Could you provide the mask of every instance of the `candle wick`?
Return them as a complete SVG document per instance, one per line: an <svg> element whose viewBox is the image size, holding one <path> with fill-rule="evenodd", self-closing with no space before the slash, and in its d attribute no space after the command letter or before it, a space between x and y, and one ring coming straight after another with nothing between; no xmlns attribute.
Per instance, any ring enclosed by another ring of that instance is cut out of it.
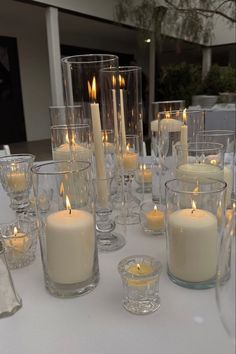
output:
<svg viewBox="0 0 236 354"><path fill-rule="evenodd" d="M69 215L71 215L71 209L69 209Z"/></svg>
<svg viewBox="0 0 236 354"><path fill-rule="evenodd" d="M196 209L192 209L191 213L193 214L195 210Z"/></svg>

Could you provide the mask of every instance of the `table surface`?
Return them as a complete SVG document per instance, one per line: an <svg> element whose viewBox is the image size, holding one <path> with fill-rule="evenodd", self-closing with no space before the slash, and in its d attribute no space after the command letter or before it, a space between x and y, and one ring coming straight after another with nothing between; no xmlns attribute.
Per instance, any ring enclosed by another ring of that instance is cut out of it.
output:
<svg viewBox="0 0 236 354"><path fill-rule="evenodd" d="M96 289L87 295L71 299L61 299L51 296L44 287L43 275L39 247L36 260L30 266L12 271L13 279L17 290L23 300L23 307L11 317L0 319L0 354L119 354L124 353L139 354L234 354L234 347L220 322L215 299L215 290L192 290L183 288L176 285L169 280L166 271L166 260L165 241L164 237L155 237L144 234L139 225L127 227L127 243L123 249L109 254L99 254L100 276L100 281ZM163 271L160 281L161 308L156 312L148 315L139 316L128 313L121 305L122 297L122 284L117 269L118 262L124 257L133 254L147 254L155 257L163 263ZM0 222L11 221L14 215L9 208L9 200L0 186Z"/></svg>

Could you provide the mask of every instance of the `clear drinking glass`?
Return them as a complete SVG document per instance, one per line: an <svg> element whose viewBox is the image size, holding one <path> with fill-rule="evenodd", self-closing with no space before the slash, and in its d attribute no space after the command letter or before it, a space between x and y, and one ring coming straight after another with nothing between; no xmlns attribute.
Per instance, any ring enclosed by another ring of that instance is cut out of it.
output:
<svg viewBox="0 0 236 354"><path fill-rule="evenodd" d="M4 245L2 240L0 240L0 318L6 317L12 315L19 310L22 306L22 302L21 298L17 294L15 290L14 284L9 270L5 255Z"/></svg>
<svg viewBox="0 0 236 354"><path fill-rule="evenodd" d="M31 170L35 158L36 157L30 154L12 154L14 155L5 156L0 158L0 177L2 185L4 189L7 193L10 198L11 202L10 207L17 212L24 212L29 206L29 197L30 189L32 185Z"/></svg>
<svg viewBox="0 0 236 354"><path fill-rule="evenodd" d="M220 315L221 320L228 334L235 344L235 289L236 285L235 282L236 276L235 271L236 267L235 258L235 243L236 211L236 198L232 198L232 208L228 212L230 211L227 224L225 229L223 238L221 243L218 261L217 273L216 292L216 299L218 308ZM226 271L230 273L230 279L226 282L224 278L224 275Z"/></svg>
<svg viewBox="0 0 236 354"><path fill-rule="evenodd" d="M235 166L234 162L235 156L235 131L227 130L207 130L203 131L199 131L197 134L197 141L216 143L222 144L224 148L224 179L227 184L227 191L226 195L227 201L227 207L230 207L231 201L231 195L235 188L234 183L234 174Z"/></svg>
<svg viewBox="0 0 236 354"><path fill-rule="evenodd" d="M83 161L59 161L41 164L32 168L33 176L33 184L36 201L36 206L38 210L40 243L46 289L52 294L59 297L67 297L78 296L94 289L98 282L99 276L95 223L94 203L92 182L91 177L91 163ZM50 190L53 189L53 195L49 210L41 214L38 198L42 190Z"/></svg>
<svg viewBox="0 0 236 354"><path fill-rule="evenodd" d="M125 240L124 236L125 232L125 225L116 222L117 212L113 207L112 199L116 190L115 181L116 183L114 176L109 176L104 179L97 179L97 178L93 180L94 184L95 201L96 209L96 232L98 247L99 251L108 252L117 250L121 248L125 245Z"/></svg>
<svg viewBox="0 0 236 354"><path fill-rule="evenodd" d="M203 289L215 286L216 280L216 272L218 253L224 230L225 222L225 202L226 182L206 178L200 179L196 176L189 179L183 180L174 179L166 182L166 220L167 248L168 276L173 282L181 286L196 289ZM225 280L229 277L229 272L225 272L223 276Z"/></svg>

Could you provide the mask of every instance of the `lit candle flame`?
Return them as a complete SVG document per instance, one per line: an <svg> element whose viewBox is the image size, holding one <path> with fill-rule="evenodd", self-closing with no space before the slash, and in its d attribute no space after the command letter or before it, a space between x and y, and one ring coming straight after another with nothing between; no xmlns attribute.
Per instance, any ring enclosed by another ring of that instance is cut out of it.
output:
<svg viewBox="0 0 236 354"><path fill-rule="evenodd" d="M137 268L139 272L140 270L140 264L137 264Z"/></svg>
<svg viewBox="0 0 236 354"><path fill-rule="evenodd" d="M112 85L114 89L116 85L116 78L113 74L112 77Z"/></svg>
<svg viewBox="0 0 236 354"><path fill-rule="evenodd" d="M120 74L119 77L119 81L120 87L122 90L125 86L125 81L124 76L123 78Z"/></svg>
<svg viewBox="0 0 236 354"><path fill-rule="evenodd" d="M214 159L213 158L210 162L211 164L215 166L217 163L218 162Z"/></svg>
<svg viewBox="0 0 236 354"><path fill-rule="evenodd" d="M103 132L102 139L103 142L107 143L108 141L108 134L105 130L105 132Z"/></svg>
<svg viewBox="0 0 236 354"><path fill-rule="evenodd" d="M157 212L157 207L158 206L154 205L154 212Z"/></svg>
<svg viewBox="0 0 236 354"><path fill-rule="evenodd" d="M165 118L168 119L172 118L171 117L170 112L168 110L165 114Z"/></svg>
<svg viewBox="0 0 236 354"><path fill-rule="evenodd" d="M130 144L128 143L126 147L126 151L129 152L130 148Z"/></svg>
<svg viewBox="0 0 236 354"><path fill-rule="evenodd" d="M14 227L14 231L13 232L15 237L17 235L17 231L18 233L17 227Z"/></svg>
<svg viewBox="0 0 236 354"><path fill-rule="evenodd" d="M69 214L71 214L71 206L70 201L67 195L66 196L66 207L68 211L69 209Z"/></svg>
<svg viewBox="0 0 236 354"><path fill-rule="evenodd" d="M88 80L88 90L89 96L92 100L96 101L96 80L95 75L92 80L92 86Z"/></svg>
<svg viewBox="0 0 236 354"><path fill-rule="evenodd" d="M184 124L186 125L187 121L187 114L186 110L187 112L186 107L183 111L183 115L182 116Z"/></svg>
<svg viewBox="0 0 236 354"><path fill-rule="evenodd" d="M194 200L191 201L192 207L192 214L197 208L196 204Z"/></svg>

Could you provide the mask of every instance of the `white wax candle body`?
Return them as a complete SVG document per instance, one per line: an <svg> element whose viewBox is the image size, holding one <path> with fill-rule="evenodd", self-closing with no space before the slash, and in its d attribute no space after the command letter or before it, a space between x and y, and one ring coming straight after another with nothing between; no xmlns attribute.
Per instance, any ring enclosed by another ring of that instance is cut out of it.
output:
<svg viewBox="0 0 236 354"><path fill-rule="evenodd" d="M181 165L177 168L176 173L177 178L185 179L186 181L190 181L196 178L200 179L203 183L204 180L209 178L221 180L223 179L223 169L221 169L217 166L215 166L210 164L198 163L194 163L190 164L185 164Z"/></svg>
<svg viewBox="0 0 236 354"><path fill-rule="evenodd" d="M124 152L126 148L126 131L125 122L124 105L124 96L123 89L120 89L120 103L121 119L121 126L122 142L122 148Z"/></svg>
<svg viewBox="0 0 236 354"><path fill-rule="evenodd" d="M160 130L166 131L171 133L172 132L180 132L181 128L182 125L183 127L183 123L180 121L176 119L170 118L165 118L161 120L160 121ZM155 120L151 122L151 130L153 131L157 131L158 133L159 127L159 121L157 120Z"/></svg>
<svg viewBox="0 0 236 354"><path fill-rule="evenodd" d="M188 153L187 146L188 148L187 142L188 144L188 127L186 125L182 125L181 128L181 133L180 138L181 136L180 142L183 148L182 154L183 156L182 155L183 161L183 163L187 163L188 159Z"/></svg>
<svg viewBox="0 0 236 354"><path fill-rule="evenodd" d="M138 154L133 152L129 152L124 153L123 158L123 167L125 172L129 171L133 171L136 170L138 163Z"/></svg>
<svg viewBox="0 0 236 354"><path fill-rule="evenodd" d="M233 171L231 167L226 165L225 167L224 165L224 180L227 184L226 197L226 205L227 207L231 205L231 197L233 186Z"/></svg>
<svg viewBox="0 0 236 354"><path fill-rule="evenodd" d="M152 173L151 169L147 168L146 169L142 168L141 167L138 171L137 176L138 174L138 180L141 184L142 182L148 184L152 183Z"/></svg>
<svg viewBox="0 0 236 354"><path fill-rule="evenodd" d="M56 161L61 161L66 160L64 161L73 160L83 160L87 161L91 159L91 151L90 149L78 144L72 144L71 146L67 143L61 145L57 148L52 151L53 159Z"/></svg>
<svg viewBox="0 0 236 354"><path fill-rule="evenodd" d="M199 209L194 210L190 209L183 209L174 212L169 216L168 231L168 242L169 246L168 259L168 264L170 272L176 277L185 281L194 282L199 282L206 281L215 276L216 270L218 250L217 231L217 219L213 214L207 211Z"/></svg>
<svg viewBox="0 0 236 354"><path fill-rule="evenodd" d="M17 193L25 191L27 188L27 181L25 173L21 172L14 171L7 174L7 176L6 176L9 189L13 192Z"/></svg>
<svg viewBox="0 0 236 354"><path fill-rule="evenodd" d="M94 150L96 162L96 175L97 179L104 180L97 184L97 195L98 199L103 202L105 208L108 200L108 196L107 183L105 179L106 177L105 163L104 156L104 148L102 140L101 124L100 117L99 106L97 103L93 103L92 105L91 103L91 111L93 131L94 146Z"/></svg>
<svg viewBox="0 0 236 354"><path fill-rule="evenodd" d="M94 220L92 214L85 211L72 209L71 215L68 210L64 210L51 214L47 217L46 226L47 263L49 276L55 282L63 284L70 284L85 281L91 277L93 268L95 245L95 241Z"/></svg>
<svg viewBox="0 0 236 354"><path fill-rule="evenodd" d="M114 135L117 142L118 139L118 125L117 108L116 91L115 89L112 89L113 105L114 122Z"/></svg>

